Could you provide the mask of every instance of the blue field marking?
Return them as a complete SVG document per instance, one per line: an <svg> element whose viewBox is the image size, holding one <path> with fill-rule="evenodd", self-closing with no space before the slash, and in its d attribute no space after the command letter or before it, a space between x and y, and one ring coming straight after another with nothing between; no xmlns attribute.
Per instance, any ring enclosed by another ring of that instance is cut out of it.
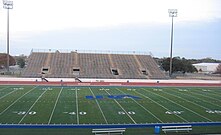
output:
<svg viewBox="0 0 221 135"><path fill-rule="evenodd" d="M96 95L98 96L85 96L86 99L92 99L90 100L95 99L104 99L104 96L100 95Z"/></svg>
<svg viewBox="0 0 221 135"><path fill-rule="evenodd" d="M0 124L0 128L143 128L159 126L180 126L184 125L199 126L221 126L221 122L190 122L186 123L159 123L135 124Z"/></svg>
<svg viewBox="0 0 221 135"><path fill-rule="evenodd" d="M97 95L95 96L89 95L84 97L87 99L92 99L90 100L95 99L119 99L117 100L122 99L130 98L135 99L142 99L140 97L131 95Z"/></svg>

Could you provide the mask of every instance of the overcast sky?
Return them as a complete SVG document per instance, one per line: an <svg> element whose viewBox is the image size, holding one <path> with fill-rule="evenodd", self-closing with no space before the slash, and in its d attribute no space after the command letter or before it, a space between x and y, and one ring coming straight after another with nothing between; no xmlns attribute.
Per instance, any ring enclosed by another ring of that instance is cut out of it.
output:
<svg viewBox="0 0 221 135"><path fill-rule="evenodd" d="M93 50L150 52L156 57L168 57L170 49L170 41L171 19L168 14L168 9L173 8L178 9L178 16L174 20L174 49L173 56L177 56L189 58L200 58L211 57L215 59L221 59L221 0L59 0L14 0L14 7L10 12L10 53L13 55L24 54L29 55L32 49L52 49L75 50ZM3 4L1 1L0 6L0 52L6 52L6 20L7 10L3 9Z"/></svg>

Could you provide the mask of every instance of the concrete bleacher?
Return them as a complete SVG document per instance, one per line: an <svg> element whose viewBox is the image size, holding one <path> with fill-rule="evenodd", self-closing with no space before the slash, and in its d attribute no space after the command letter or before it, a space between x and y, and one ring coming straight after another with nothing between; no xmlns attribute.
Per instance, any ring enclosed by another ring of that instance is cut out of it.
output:
<svg viewBox="0 0 221 135"><path fill-rule="evenodd" d="M73 52L69 53L62 53L57 51L55 52L33 52L29 57L28 64L21 76L24 77L42 77L42 68L47 68L48 70L44 77L53 78L76 78L74 77L83 78L98 78L121 79L161 79L165 78L164 73L159 69L157 64L154 60L150 55L123 54L116 54L82 53ZM113 69L119 73L117 75L113 74Z"/></svg>
<svg viewBox="0 0 221 135"><path fill-rule="evenodd" d="M27 77L41 77L41 68L44 67L44 64L47 58L48 53L32 53L29 58L28 60L27 69L26 67L22 73L22 76Z"/></svg>

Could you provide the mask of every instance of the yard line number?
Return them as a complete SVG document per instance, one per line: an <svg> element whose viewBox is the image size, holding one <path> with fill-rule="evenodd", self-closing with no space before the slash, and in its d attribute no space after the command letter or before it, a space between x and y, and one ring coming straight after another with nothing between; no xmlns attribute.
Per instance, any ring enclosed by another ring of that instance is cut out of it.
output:
<svg viewBox="0 0 221 135"><path fill-rule="evenodd" d="M166 111L165 113L170 115L175 114L175 115L180 114L181 114L185 111Z"/></svg>
<svg viewBox="0 0 221 135"><path fill-rule="evenodd" d="M221 114L221 110L206 110L207 113L212 114Z"/></svg>
<svg viewBox="0 0 221 135"><path fill-rule="evenodd" d="M24 114L28 113L28 115L34 115L38 112L32 111L28 112L24 111L14 111L13 113L20 115L26 115Z"/></svg>
<svg viewBox="0 0 221 135"><path fill-rule="evenodd" d="M118 114L121 115L125 115L127 113L126 112L122 111L119 111ZM130 116L131 115L134 115L136 113L133 111L129 111L127 112Z"/></svg>
<svg viewBox="0 0 221 135"><path fill-rule="evenodd" d="M63 112L63 113L71 115L76 115L76 112ZM79 115L86 115L87 113L83 111L79 112Z"/></svg>

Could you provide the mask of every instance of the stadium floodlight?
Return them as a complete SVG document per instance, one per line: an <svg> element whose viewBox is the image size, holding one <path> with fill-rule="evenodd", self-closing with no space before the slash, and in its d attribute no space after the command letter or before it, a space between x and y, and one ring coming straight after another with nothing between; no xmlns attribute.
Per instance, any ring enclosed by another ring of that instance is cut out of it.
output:
<svg viewBox="0 0 221 135"><path fill-rule="evenodd" d="M172 74L172 54L173 40L173 18L176 17L177 17L177 9L168 9L169 17L172 17L172 21L171 32L171 41L170 56L170 64L169 75L171 78Z"/></svg>
<svg viewBox="0 0 221 135"><path fill-rule="evenodd" d="M3 0L3 8L6 9L7 9L7 70L9 73L9 58L10 60L9 55L9 9L13 9L13 1Z"/></svg>

